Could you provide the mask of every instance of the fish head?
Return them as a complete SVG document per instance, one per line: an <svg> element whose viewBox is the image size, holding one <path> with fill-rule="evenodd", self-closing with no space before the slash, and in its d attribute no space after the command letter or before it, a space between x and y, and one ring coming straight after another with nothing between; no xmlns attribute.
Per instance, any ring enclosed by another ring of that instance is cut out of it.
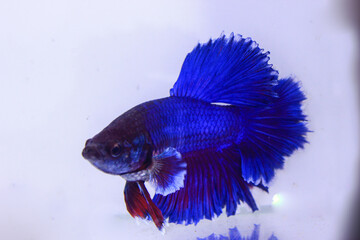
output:
<svg viewBox="0 0 360 240"><path fill-rule="evenodd" d="M142 135L122 137L114 136L106 131L101 132L93 138L86 141L85 146L82 152L83 157L89 161L94 166L104 172L116 175L121 175L139 171L146 168L148 164L147 160L151 160L151 153L150 144L147 143L146 137Z"/></svg>

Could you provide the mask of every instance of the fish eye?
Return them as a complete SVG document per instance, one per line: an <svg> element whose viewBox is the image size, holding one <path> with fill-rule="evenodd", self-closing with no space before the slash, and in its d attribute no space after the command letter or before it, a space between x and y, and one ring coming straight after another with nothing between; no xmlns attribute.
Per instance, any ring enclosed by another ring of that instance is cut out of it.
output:
<svg viewBox="0 0 360 240"><path fill-rule="evenodd" d="M118 157L120 155L121 151L121 146L119 144L115 144L112 148L111 151L111 155L114 157Z"/></svg>

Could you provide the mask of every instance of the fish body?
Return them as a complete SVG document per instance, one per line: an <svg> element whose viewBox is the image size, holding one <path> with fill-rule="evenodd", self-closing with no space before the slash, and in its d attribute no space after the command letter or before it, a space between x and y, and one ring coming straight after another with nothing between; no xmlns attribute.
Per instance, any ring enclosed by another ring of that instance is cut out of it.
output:
<svg viewBox="0 0 360 240"><path fill-rule="evenodd" d="M178 79L168 97L143 103L127 111L112 122L103 131L87 141L82 155L91 162L94 166L107 173L121 176L127 181L124 192L127 208L131 216L152 219L158 228L162 229L165 219L175 223L195 224L204 218L210 219L221 214L225 206L228 217L235 214L238 204L245 201L253 211L258 209L249 189L254 186L267 191L266 185L274 178L275 170L283 167L284 158L303 146L306 141L305 136L308 131L305 124L306 118L301 109L301 102L306 99L298 84L292 78L278 79L278 73L268 63L268 53L264 53L253 40L231 35L228 39L224 36L203 45L199 44L186 58ZM147 180L155 187L155 196L151 198L144 184Z"/></svg>
<svg viewBox="0 0 360 240"><path fill-rule="evenodd" d="M181 97L169 97L143 103L131 109L116 119L99 134L89 141L88 144L92 142L103 143L104 146L115 143L125 141L129 144L139 138L139 136L143 136L150 147L151 151L159 153L169 147L173 147L182 154L198 150L210 148L216 148L220 149L230 145L236 141L241 141L243 124L242 123L241 111L237 107L231 106L221 106L194 99ZM104 163L103 171L112 174L123 174L133 167L128 165L140 161L140 166L146 159L130 158L133 160L120 168L115 170L112 164ZM114 139L113 135L119 136L119 139ZM92 162L97 164L97 161ZM109 167L109 169L104 168Z"/></svg>
<svg viewBox="0 0 360 240"><path fill-rule="evenodd" d="M182 154L194 151L212 148L221 148L233 143L236 139L241 137L242 125L242 118L239 109L233 106L220 106L195 99L180 97L170 97L146 103L146 128L150 136L152 145L157 152L161 152L168 147L173 147Z"/></svg>

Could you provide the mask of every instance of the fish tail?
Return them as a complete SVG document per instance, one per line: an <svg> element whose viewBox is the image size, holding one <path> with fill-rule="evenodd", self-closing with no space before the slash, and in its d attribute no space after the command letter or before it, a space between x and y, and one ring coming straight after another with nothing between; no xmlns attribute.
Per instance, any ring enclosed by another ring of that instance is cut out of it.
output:
<svg viewBox="0 0 360 240"><path fill-rule="evenodd" d="M283 167L284 157L289 156L297 149L302 148L306 142L306 136L308 129L305 123L306 118L301 109L301 102L307 98L300 89L299 83L294 81L292 78L278 80L278 84L273 87L273 91L278 95L267 107L259 109L250 109L247 115L248 119L245 129L245 133L241 140L240 146L240 150L242 165L242 175L245 180L257 184L262 183L267 184L274 176L274 170Z"/></svg>

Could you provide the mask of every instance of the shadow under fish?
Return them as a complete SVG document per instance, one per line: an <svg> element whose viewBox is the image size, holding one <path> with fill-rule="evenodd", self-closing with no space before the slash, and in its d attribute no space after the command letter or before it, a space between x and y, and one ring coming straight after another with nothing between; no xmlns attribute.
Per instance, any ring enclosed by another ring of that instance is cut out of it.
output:
<svg viewBox="0 0 360 240"><path fill-rule="evenodd" d="M225 206L227 216L234 215L240 202L244 202L254 211L258 209L250 190L254 186L267 192L267 184L274 178L275 170L283 167L284 159L306 143L305 137L308 130L305 124L306 118L301 109L301 103L305 98L298 83L291 78L279 79L278 73L268 62L270 52L264 52L252 39L232 35L228 38L222 36L205 44L199 44L187 56L184 62L178 79L170 91L170 97L149 101L134 107L117 118L98 134L86 142L82 155L96 167L107 173L122 176L126 181L124 194L127 208L131 216L153 220L156 226L161 229L166 218L171 223L197 224L202 218L210 219L221 214ZM145 180L155 187L155 195L152 199L144 184Z"/></svg>
<svg viewBox="0 0 360 240"><path fill-rule="evenodd" d="M254 225L254 228L251 235L249 236L242 236L237 227L231 228L229 230L229 234L228 236L218 235L214 234L214 233L209 236L205 238L197 238L197 240L259 240L260 234L260 225ZM278 240L278 238L273 234L267 239L270 240Z"/></svg>

